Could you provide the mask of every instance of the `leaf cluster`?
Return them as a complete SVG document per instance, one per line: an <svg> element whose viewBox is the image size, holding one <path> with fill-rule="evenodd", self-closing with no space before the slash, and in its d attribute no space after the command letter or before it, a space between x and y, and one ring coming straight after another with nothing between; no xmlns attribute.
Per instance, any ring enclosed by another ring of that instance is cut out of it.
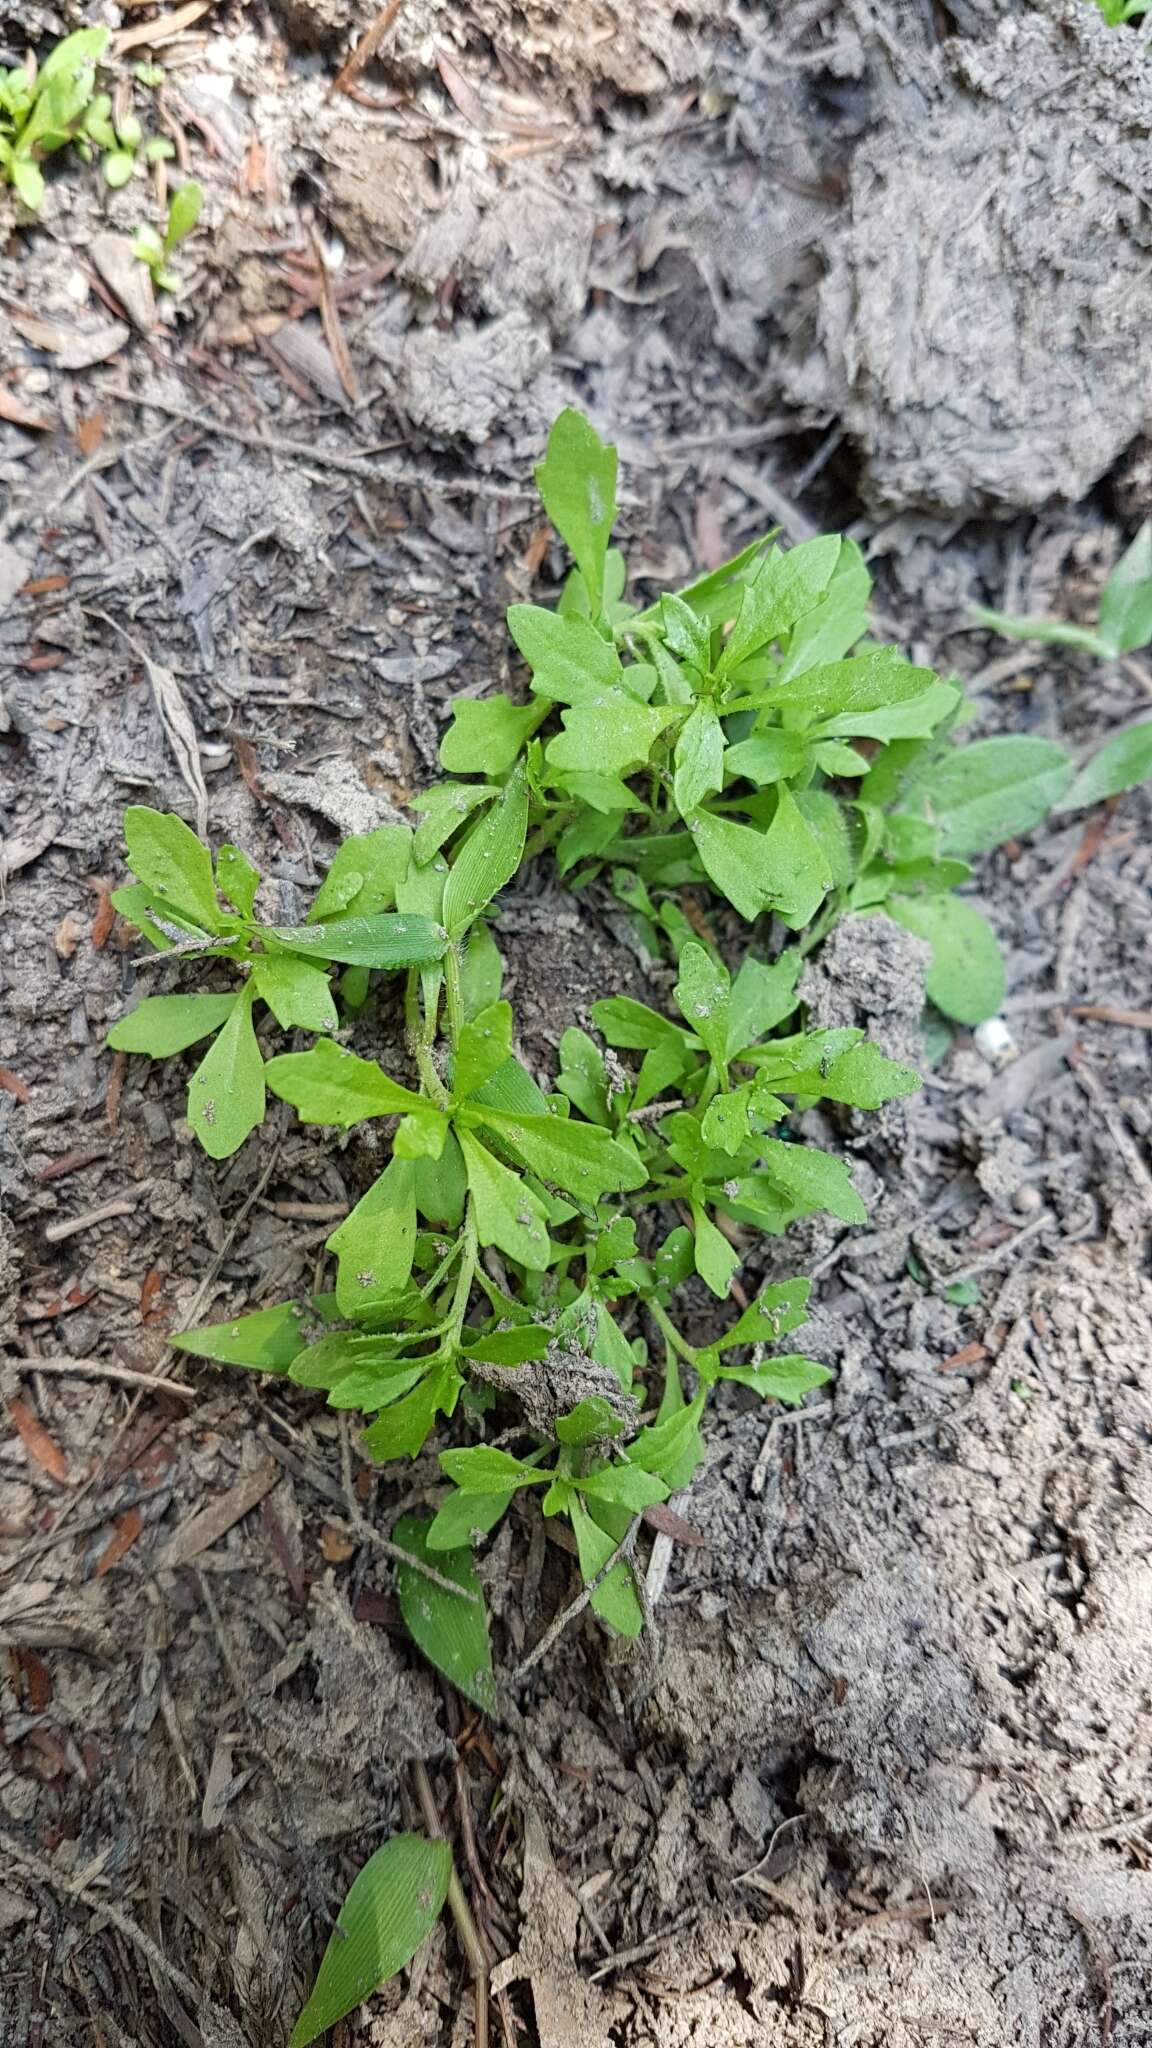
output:
<svg viewBox="0 0 1152 2048"><path fill-rule="evenodd" d="M32 212L39 212L45 194L41 160L72 142L85 162L99 152L105 181L112 189L125 185L132 176L139 151L149 163L174 155L174 146L164 138L146 139L139 119L130 111L116 114L110 94L96 91L96 74L107 49L109 30L98 27L79 29L59 42L38 67L31 64L0 72L0 174Z"/></svg>

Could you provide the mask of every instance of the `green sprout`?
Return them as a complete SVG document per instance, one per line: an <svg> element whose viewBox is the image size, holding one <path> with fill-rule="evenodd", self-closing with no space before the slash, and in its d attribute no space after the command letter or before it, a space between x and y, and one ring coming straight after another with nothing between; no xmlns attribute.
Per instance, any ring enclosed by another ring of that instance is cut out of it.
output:
<svg viewBox="0 0 1152 2048"><path fill-rule="evenodd" d="M137 228L133 241L133 254L148 267L155 288L172 292L178 288L179 279L167 266L168 257L196 226L202 208L203 193L199 183L188 181L174 192L169 204L165 229L163 235L147 223Z"/></svg>

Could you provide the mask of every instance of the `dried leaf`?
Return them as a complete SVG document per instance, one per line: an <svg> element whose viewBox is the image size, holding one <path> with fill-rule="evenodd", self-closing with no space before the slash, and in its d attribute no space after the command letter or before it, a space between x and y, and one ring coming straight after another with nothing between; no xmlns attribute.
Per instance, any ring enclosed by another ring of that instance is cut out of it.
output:
<svg viewBox="0 0 1152 2048"><path fill-rule="evenodd" d="M179 772L195 801L197 833L203 840L207 829L207 792L200 761L198 739L192 719L175 678L170 670L152 661L139 642L107 614L95 610L92 615L102 620L123 638L145 667L164 729L176 761Z"/></svg>
<svg viewBox="0 0 1152 2048"><path fill-rule="evenodd" d="M9 1403L9 1414L28 1454L38 1466L59 1483L66 1484L69 1474L68 1463L63 1453L50 1436L30 1406L22 1398L14 1398Z"/></svg>
<svg viewBox="0 0 1152 2048"><path fill-rule="evenodd" d="M170 40L195 23L209 10L214 0L187 0L187 4L166 15L162 15L139 27L123 31L113 38L112 54L118 58L139 47L157 47Z"/></svg>
<svg viewBox="0 0 1152 2048"><path fill-rule="evenodd" d="M346 1562L354 1553L357 1545L343 1533L331 1525L325 1524L320 1531L320 1546L325 1560L332 1565Z"/></svg>
<svg viewBox="0 0 1152 2048"><path fill-rule="evenodd" d="M81 927L72 913L66 913L57 926L54 935L54 947L58 957L62 960L69 960L74 956L82 935Z"/></svg>
<svg viewBox="0 0 1152 2048"><path fill-rule="evenodd" d="M112 359L130 340L130 328L122 322L104 322L87 329L32 313L11 311L9 315L12 326L35 348L54 355L60 368L74 372L83 370Z"/></svg>
<svg viewBox="0 0 1152 2048"><path fill-rule="evenodd" d="M12 1095L22 1103L27 1103L30 1093L29 1087L26 1082L6 1066L0 1066L0 1089Z"/></svg>
<svg viewBox="0 0 1152 2048"><path fill-rule="evenodd" d="M14 425L32 430L49 432L54 429L55 421L31 410L10 390L0 385L0 418Z"/></svg>
<svg viewBox="0 0 1152 2048"><path fill-rule="evenodd" d="M131 1508L115 1520L111 1537L100 1558L93 1576L97 1578L102 1577L122 1559L139 1537L142 1527L142 1519L139 1509Z"/></svg>
<svg viewBox="0 0 1152 2048"><path fill-rule="evenodd" d="M144 333L150 332L155 322L155 302L150 272L134 255L132 239L127 235L105 230L94 237L88 246L88 252L96 270L132 324Z"/></svg>

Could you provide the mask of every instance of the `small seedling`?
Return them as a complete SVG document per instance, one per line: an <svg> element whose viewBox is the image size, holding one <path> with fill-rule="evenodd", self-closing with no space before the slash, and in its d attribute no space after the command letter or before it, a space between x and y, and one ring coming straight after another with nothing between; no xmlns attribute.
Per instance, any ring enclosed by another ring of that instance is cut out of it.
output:
<svg viewBox="0 0 1152 2048"><path fill-rule="evenodd" d="M145 139L141 123L130 110L116 116L110 94L95 91L96 72L105 54L110 32L104 28L79 30L58 44L40 67L0 71L0 175L11 184L30 211L39 212L44 196L44 180L39 160L71 143L85 163L100 153L104 180L112 190L124 186L132 177L139 153L150 163L174 155L174 146L164 138Z"/></svg>
<svg viewBox="0 0 1152 2048"><path fill-rule="evenodd" d="M1144 15L1152 9L1152 0L1094 0L1108 26L1117 26Z"/></svg>
<svg viewBox="0 0 1152 2048"><path fill-rule="evenodd" d="M149 268L153 284L158 290L176 291L180 280L167 266L168 259L177 247L194 229L199 219L203 201L202 187L191 180L178 188L170 200L165 230L162 236L148 224L142 224L136 231L133 242L133 254Z"/></svg>

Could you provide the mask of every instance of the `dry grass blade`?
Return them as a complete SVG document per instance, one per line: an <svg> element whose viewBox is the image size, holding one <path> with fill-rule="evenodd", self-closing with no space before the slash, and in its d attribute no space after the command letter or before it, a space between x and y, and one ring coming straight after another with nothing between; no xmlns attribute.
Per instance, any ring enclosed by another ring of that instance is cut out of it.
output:
<svg viewBox="0 0 1152 2048"><path fill-rule="evenodd" d="M318 275L320 312L324 335L343 390L350 403L357 404L360 396L359 386L342 328L337 301L321 238L313 230L312 239Z"/></svg>
<svg viewBox="0 0 1152 2048"><path fill-rule="evenodd" d="M197 832L202 839L207 831L207 792L200 761L198 737L190 714L172 672L152 661L138 641L106 613L93 610L90 615L100 619L122 638L145 667L164 730L175 757L178 769L195 802Z"/></svg>
<svg viewBox="0 0 1152 2048"><path fill-rule="evenodd" d="M169 14L159 16L152 21L122 32L113 38L112 51L117 58L132 50L141 47L156 47L170 40L201 18L213 4L213 0L187 0L187 4Z"/></svg>

